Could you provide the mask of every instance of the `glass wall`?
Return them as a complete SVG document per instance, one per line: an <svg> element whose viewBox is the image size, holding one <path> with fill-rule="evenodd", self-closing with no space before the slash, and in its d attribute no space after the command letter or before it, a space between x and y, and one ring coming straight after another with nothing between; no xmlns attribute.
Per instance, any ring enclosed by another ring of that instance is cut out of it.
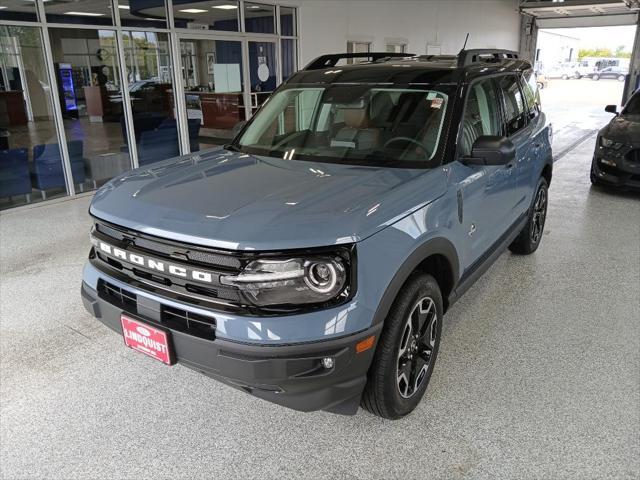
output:
<svg viewBox="0 0 640 480"><path fill-rule="evenodd" d="M239 25L239 5L237 1L209 0L173 0L173 6L174 22L176 28L185 28L207 30L229 31L236 32L240 30Z"/></svg>
<svg viewBox="0 0 640 480"><path fill-rule="evenodd" d="M244 85L241 41L191 39L180 40L182 75L189 134L189 142L192 152L202 149L227 143L232 136L233 129L238 122L245 120Z"/></svg>
<svg viewBox="0 0 640 480"><path fill-rule="evenodd" d="M277 86L297 69L298 31L297 8L256 0L173 0L170 13L164 0L0 0L0 177L0 209L74 193L89 191L137 165L143 166L187 152L226 144L234 135L234 128L257 110Z"/></svg>
<svg viewBox="0 0 640 480"><path fill-rule="evenodd" d="M277 82L276 77L276 57L275 59L276 46L275 42L267 41L248 41L251 99L252 114L263 104L276 87Z"/></svg>
<svg viewBox="0 0 640 480"><path fill-rule="evenodd" d="M14 26L0 26L0 208L4 208L65 194L65 179L52 110L52 90L48 81L42 45L41 30L36 27Z"/></svg>
<svg viewBox="0 0 640 480"><path fill-rule="evenodd" d="M73 175L73 180L79 191L98 186L118 174L131 168L131 159L127 145L127 131L124 118L120 71L118 61L116 34L111 30L101 30L58 28L48 28L57 83L57 98L60 103Z"/></svg>
<svg viewBox="0 0 640 480"><path fill-rule="evenodd" d="M123 41L127 74L127 79L138 160L140 166L176 156L180 154L171 70L168 35L164 33L137 31L125 31L123 35ZM194 140L197 144L197 130L194 128Z"/></svg>

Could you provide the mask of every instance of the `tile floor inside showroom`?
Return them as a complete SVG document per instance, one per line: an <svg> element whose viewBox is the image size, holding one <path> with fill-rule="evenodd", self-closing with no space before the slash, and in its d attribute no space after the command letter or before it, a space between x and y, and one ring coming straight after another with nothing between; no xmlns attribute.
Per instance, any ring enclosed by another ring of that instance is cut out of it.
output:
<svg viewBox="0 0 640 480"><path fill-rule="evenodd" d="M178 365L171 369L124 347L122 339L85 313L79 294L81 269L88 249L88 197L1 213L0 218L0 475L5 479L26 478L394 478L636 478L640 469L640 299L640 198L590 187L588 174L594 139L592 135L556 163L544 240L537 253L526 258L505 253L445 317L441 349L429 390L416 412L399 422L383 421L361 410L354 418L320 412L303 414L263 402Z"/></svg>

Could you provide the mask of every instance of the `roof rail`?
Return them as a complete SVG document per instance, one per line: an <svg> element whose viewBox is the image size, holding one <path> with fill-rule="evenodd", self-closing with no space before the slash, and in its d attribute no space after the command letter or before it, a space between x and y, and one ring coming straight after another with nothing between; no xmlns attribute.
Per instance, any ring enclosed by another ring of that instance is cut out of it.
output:
<svg viewBox="0 0 640 480"><path fill-rule="evenodd" d="M461 67L467 66L477 62L481 61L481 57L491 57L489 61L512 60L517 60L519 57L519 53L515 51L495 49L472 49L466 50L462 49L458 55L458 66Z"/></svg>
<svg viewBox="0 0 640 480"><path fill-rule="evenodd" d="M342 59L361 58L366 58L372 61L376 61L384 59L395 58L413 57L415 54L405 53L379 52L361 52L357 53L342 53L322 55L311 61L303 70L307 71L333 67Z"/></svg>

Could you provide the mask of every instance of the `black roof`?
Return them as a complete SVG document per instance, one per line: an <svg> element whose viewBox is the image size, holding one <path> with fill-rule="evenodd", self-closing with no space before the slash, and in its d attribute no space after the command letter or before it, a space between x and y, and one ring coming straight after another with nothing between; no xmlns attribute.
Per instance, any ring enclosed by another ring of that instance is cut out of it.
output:
<svg viewBox="0 0 640 480"><path fill-rule="evenodd" d="M372 52L373 61L355 64L335 65L340 58L367 57L367 54L338 54L326 55L314 60L304 69L296 73L288 79L286 83L304 84L367 83L384 84L428 84L457 83L461 80L466 81L482 76L511 71L516 72L532 68L530 63L513 57L518 55L509 53L509 58L500 57L482 58L475 52L486 52L475 50L464 52L457 56L413 56L409 54L395 55ZM324 67L323 62L329 65Z"/></svg>

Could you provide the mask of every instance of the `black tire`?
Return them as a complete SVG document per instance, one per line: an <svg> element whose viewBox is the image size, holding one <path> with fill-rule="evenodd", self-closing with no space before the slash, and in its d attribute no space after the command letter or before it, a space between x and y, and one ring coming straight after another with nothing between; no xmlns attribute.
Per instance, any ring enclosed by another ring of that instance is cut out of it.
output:
<svg viewBox="0 0 640 480"><path fill-rule="evenodd" d="M387 317L368 376L368 380L361 401L362 407L375 415L388 419L399 419L412 412L421 400L428 385L436 360L440 342L443 313L442 295L437 282L430 274L415 274L408 280L399 293ZM423 329L425 337L416 342L412 331ZM408 379L406 374L415 365L414 370L421 372ZM414 359L408 359L410 354Z"/></svg>
<svg viewBox="0 0 640 480"><path fill-rule="evenodd" d="M548 203L548 185L545 178L541 177L538 182L529 213L528 221L518 236L509 246L509 250L516 254L527 255L536 251L539 245L543 235Z"/></svg>
<svg viewBox="0 0 640 480"><path fill-rule="evenodd" d="M595 186L599 186L600 184L600 182L598 181L594 172L593 169L591 169L590 174L590 178L591 184Z"/></svg>

